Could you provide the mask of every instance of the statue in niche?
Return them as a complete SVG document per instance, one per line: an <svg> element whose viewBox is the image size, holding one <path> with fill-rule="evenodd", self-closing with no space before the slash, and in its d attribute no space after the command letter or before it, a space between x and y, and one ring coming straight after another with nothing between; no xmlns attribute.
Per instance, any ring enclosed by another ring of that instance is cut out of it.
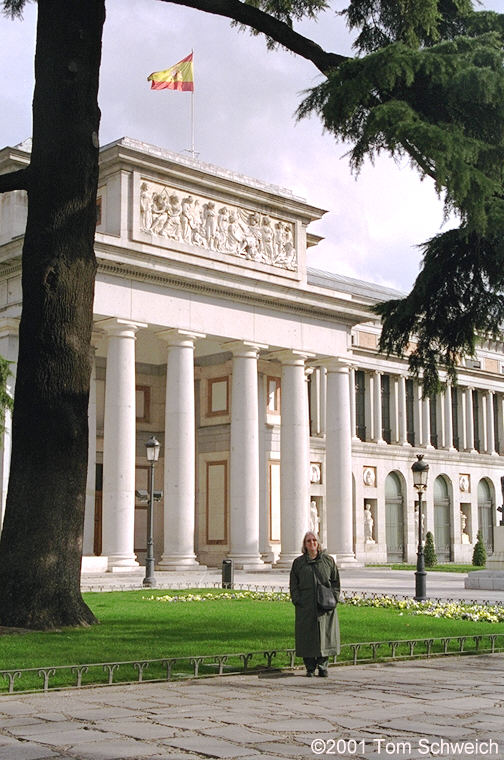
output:
<svg viewBox="0 0 504 760"><path fill-rule="evenodd" d="M242 257L252 261L295 271L297 267L296 249L294 243L294 224L272 219L270 215L226 205L217 208L215 201L195 198L191 195L182 197L175 191L143 180L140 185L140 223L142 231L155 235L216 251Z"/></svg>
<svg viewBox="0 0 504 760"><path fill-rule="evenodd" d="M310 531L312 532L317 536L319 536L320 520L317 507L316 501L312 500L310 504Z"/></svg>
<svg viewBox="0 0 504 760"><path fill-rule="evenodd" d="M467 522L467 517L463 510L460 510L461 530L461 536L463 544L470 544L470 538L468 534L465 530Z"/></svg>
<svg viewBox="0 0 504 760"><path fill-rule="evenodd" d="M364 539L366 544L374 544L375 542L373 538L373 531L374 521L372 515L371 508L370 504L366 504L364 511Z"/></svg>

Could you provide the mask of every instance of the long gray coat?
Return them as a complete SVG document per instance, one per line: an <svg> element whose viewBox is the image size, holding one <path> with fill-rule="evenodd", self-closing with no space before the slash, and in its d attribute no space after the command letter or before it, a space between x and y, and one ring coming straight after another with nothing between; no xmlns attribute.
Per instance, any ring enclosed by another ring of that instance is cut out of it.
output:
<svg viewBox="0 0 504 760"><path fill-rule="evenodd" d="M319 581L314 569L315 564L319 575L325 585L331 585L338 600L340 589L339 573L333 558L324 551L318 554L312 561L306 553L294 559L290 575L290 591L291 599L295 607L295 637L296 655L305 658L329 656L340 653L340 640L338 616L336 608L329 612L323 612L317 608L316 593L316 588Z"/></svg>

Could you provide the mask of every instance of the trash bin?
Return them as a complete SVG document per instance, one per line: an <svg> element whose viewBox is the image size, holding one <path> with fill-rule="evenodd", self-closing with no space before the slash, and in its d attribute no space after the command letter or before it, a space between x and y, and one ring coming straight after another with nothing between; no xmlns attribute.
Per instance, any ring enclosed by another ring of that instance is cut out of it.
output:
<svg viewBox="0 0 504 760"><path fill-rule="evenodd" d="M232 589L234 584L234 574L233 561L230 559L224 559L222 563L222 588Z"/></svg>

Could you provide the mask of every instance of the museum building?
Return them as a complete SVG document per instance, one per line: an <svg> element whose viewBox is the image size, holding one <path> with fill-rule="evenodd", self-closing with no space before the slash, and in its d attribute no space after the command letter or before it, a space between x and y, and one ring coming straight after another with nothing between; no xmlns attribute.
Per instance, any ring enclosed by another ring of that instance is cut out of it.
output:
<svg viewBox="0 0 504 760"><path fill-rule="evenodd" d="M94 311L94 361L89 408L90 438L83 569L127 572L145 561L148 475L144 443L154 434L162 445L154 485L161 498L155 503L154 536L156 567L168 570L219 566L224 558L233 558L236 569L289 568L307 528L315 529L340 565L415 561L418 538L417 497L410 468L420 452L429 465L424 528L433 532L438 561L470 562L478 529L491 553L504 472L504 346L496 341L480 344L477 357L461 360L457 386L449 385L435 400L423 398L419 383L408 375L407 359L388 358L377 351L381 325L370 309L373 304L400 295L388 288L309 268L309 249L321 240L308 227L326 212L287 191L126 137L101 148L95 251L98 263ZM21 300L21 256L27 204L24 190L0 195L0 354L16 363ZM30 141L0 151L0 173L20 169L29 162ZM10 421L7 415L0 460L3 517L10 459Z"/></svg>

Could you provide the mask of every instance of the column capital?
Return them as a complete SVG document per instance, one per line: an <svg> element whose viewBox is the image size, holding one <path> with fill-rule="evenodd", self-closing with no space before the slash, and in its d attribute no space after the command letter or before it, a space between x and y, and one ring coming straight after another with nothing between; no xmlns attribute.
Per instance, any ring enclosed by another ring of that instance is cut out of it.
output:
<svg viewBox="0 0 504 760"><path fill-rule="evenodd" d="M140 329L144 329L148 327L147 323L139 322L115 317L111 317L94 324L98 329L102 329L109 335L129 337L131 333L135 333Z"/></svg>
<svg viewBox="0 0 504 760"><path fill-rule="evenodd" d="M315 358L315 354L295 349L280 349L280 350L269 353L266 358L279 361L285 365L303 365L309 359Z"/></svg>
<svg viewBox="0 0 504 760"><path fill-rule="evenodd" d="M251 341L235 340L233 341L228 341L220 345L224 350L229 351L235 356L248 357L257 357L260 351L270 348L265 344L258 343Z"/></svg>
<svg viewBox="0 0 504 760"><path fill-rule="evenodd" d="M329 357L317 360L316 365L323 367L329 372L337 372L345 374L350 372L351 369L355 369L355 364L348 360L338 357Z"/></svg>
<svg viewBox="0 0 504 760"><path fill-rule="evenodd" d="M158 338L165 342L170 346L184 346L191 344L193 347L196 340L205 338L207 334L174 328L169 328L155 333Z"/></svg>

